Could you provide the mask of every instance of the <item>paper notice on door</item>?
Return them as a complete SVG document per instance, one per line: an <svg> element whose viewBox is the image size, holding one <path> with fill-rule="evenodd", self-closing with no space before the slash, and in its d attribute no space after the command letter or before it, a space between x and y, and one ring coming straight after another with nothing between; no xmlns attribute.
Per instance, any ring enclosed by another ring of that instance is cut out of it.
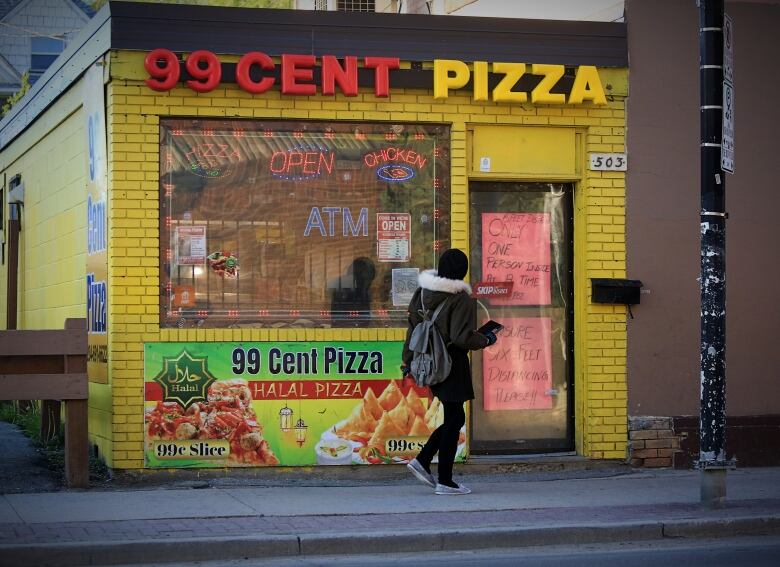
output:
<svg viewBox="0 0 780 567"><path fill-rule="evenodd" d="M548 305L551 301L551 288L550 217L549 213L482 213L482 281L487 282L513 282L511 296L505 299L490 299L492 305Z"/></svg>
<svg viewBox="0 0 780 567"><path fill-rule="evenodd" d="M505 326L500 333L497 343L483 351L483 405L485 411L528 409L528 410L551 409L553 405L552 390L551 331L551 319L548 317L530 318L502 318L500 322Z"/></svg>

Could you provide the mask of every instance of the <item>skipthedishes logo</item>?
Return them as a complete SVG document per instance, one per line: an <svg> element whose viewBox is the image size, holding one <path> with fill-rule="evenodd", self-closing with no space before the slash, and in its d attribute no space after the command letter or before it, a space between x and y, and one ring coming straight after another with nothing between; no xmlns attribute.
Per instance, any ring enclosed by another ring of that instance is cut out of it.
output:
<svg viewBox="0 0 780 567"><path fill-rule="evenodd" d="M418 171L426 165L428 159L421 154L411 149L398 147L387 147L365 154L363 158L365 166L376 169L377 177L381 180L389 182L400 182L407 181L415 177Z"/></svg>

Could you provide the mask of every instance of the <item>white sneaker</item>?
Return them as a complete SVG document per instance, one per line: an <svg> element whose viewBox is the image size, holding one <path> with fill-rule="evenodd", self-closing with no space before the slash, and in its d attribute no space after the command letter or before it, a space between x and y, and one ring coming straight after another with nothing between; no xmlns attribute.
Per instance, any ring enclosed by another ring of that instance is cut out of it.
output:
<svg viewBox="0 0 780 567"><path fill-rule="evenodd" d="M412 459L407 465L407 467L418 480L431 487L436 487L436 483L432 474L427 472L421 464L415 459Z"/></svg>
<svg viewBox="0 0 780 567"><path fill-rule="evenodd" d="M461 484L456 488L455 488L437 483L435 487L435 494L440 495L463 495L471 493L471 489Z"/></svg>

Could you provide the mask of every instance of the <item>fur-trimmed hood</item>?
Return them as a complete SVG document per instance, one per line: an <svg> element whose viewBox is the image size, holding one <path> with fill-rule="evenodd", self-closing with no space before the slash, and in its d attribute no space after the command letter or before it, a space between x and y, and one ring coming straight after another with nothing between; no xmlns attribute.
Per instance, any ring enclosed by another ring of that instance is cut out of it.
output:
<svg viewBox="0 0 780 567"><path fill-rule="evenodd" d="M418 283L421 288L432 291L440 291L448 293L453 293L465 292L470 295L472 291L469 284L462 280L454 280L438 276L437 271L432 269L421 272L418 277Z"/></svg>

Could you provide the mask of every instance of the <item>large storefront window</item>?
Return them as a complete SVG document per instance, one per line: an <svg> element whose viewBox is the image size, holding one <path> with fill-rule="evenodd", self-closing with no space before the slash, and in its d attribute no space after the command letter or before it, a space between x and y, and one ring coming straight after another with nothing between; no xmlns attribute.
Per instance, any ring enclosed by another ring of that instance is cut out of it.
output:
<svg viewBox="0 0 780 567"><path fill-rule="evenodd" d="M161 125L161 324L165 327L372 327L403 326L418 271L433 267L439 252L450 246L449 127L440 125L198 120L162 120Z"/></svg>

